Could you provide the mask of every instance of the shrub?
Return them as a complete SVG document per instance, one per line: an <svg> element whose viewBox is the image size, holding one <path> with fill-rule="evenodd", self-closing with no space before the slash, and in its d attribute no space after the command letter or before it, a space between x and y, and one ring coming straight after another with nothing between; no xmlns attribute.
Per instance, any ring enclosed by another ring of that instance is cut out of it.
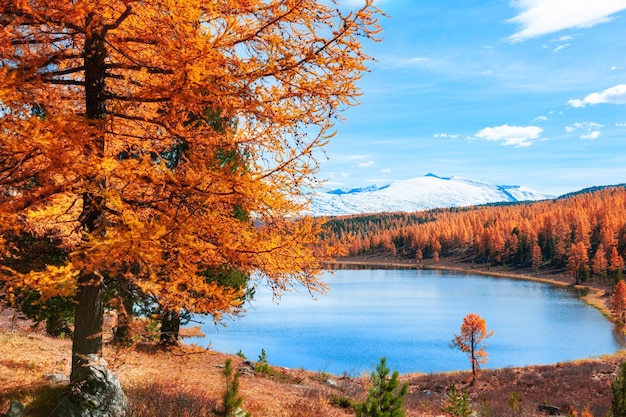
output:
<svg viewBox="0 0 626 417"><path fill-rule="evenodd" d="M473 412L469 398L469 394L466 392L461 393L457 392L456 384L453 383L448 394L446 403L442 409L443 412L447 414L451 417L469 417Z"/></svg>
<svg viewBox="0 0 626 417"><path fill-rule="evenodd" d="M353 400L348 397L339 395L334 395L332 396L331 396L329 401L331 405L341 408L346 409L353 409L354 405Z"/></svg>
<svg viewBox="0 0 626 417"><path fill-rule="evenodd" d="M221 417L250 417L251 415L242 410L241 406L244 398L239 395L239 373L237 372L233 373L232 362L230 358L226 360L223 372L225 379L225 390L223 396L223 401L222 408L213 410L215 415Z"/></svg>
<svg viewBox="0 0 626 417"><path fill-rule="evenodd" d="M404 398L408 392L408 384L405 382L399 390L398 372L394 371L391 378L387 378L390 370L386 367L386 358L383 357L376 369L371 375L372 385L369 391L368 396L364 402L356 404L356 417L404 417L405 414L403 410Z"/></svg>
<svg viewBox="0 0 626 417"><path fill-rule="evenodd" d="M256 372L264 373L268 373L270 368L267 360L267 356L266 351L262 347L261 353L258 360L255 365L254 368Z"/></svg>
<svg viewBox="0 0 626 417"><path fill-rule="evenodd" d="M610 414L613 417L626 417L626 361L620 365L620 369L616 379L611 385L613 396L611 405Z"/></svg>

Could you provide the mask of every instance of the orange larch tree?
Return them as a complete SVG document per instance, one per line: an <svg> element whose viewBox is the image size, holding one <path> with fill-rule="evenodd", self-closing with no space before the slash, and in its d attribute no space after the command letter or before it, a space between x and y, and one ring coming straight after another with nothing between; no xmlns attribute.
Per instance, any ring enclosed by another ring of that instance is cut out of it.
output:
<svg viewBox="0 0 626 417"><path fill-rule="evenodd" d="M465 352L470 359L472 366L472 373L474 380L481 365L488 363L488 354L485 350L484 340L494 334L494 331L487 331L486 321L480 315L473 313L469 313L464 318L460 330L460 334L455 334L451 346L457 348L463 352Z"/></svg>
<svg viewBox="0 0 626 417"><path fill-rule="evenodd" d="M613 313L617 319L624 323L626 322L626 283L621 278L615 286L612 294L610 299L610 303L611 309Z"/></svg>
<svg viewBox="0 0 626 417"><path fill-rule="evenodd" d="M608 264L605 247L603 243L600 243L597 248L592 261L592 269L593 273L600 276L601 282L607 276Z"/></svg>
<svg viewBox="0 0 626 417"><path fill-rule="evenodd" d="M618 282L622 277L622 270L624 269L625 265L624 259L619 253L616 246L611 247L611 252L609 260L609 264L608 268L610 275L614 282Z"/></svg>
<svg viewBox="0 0 626 417"><path fill-rule="evenodd" d="M587 248L584 242L580 241L572 246L569 251L567 265L569 274L574 278L576 285L586 281L589 275L589 260Z"/></svg>
<svg viewBox="0 0 626 417"><path fill-rule="evenodd" d="M300 187L315 185L316 152L332 135L335 122L347 106L354 105L359 92L356 85L369 58L362 50L361 39L376 38L378 10L367 0L361 8L348 12L316 0L143 1L137 0L4 0L0 4L0 226L3 246L11 234L28 233L59 238L70 253L65 263L26 274L3 266L0 289L10 299L10 293L28 287L45 296L75 297L76 307L71 379L74 383L88 376L87 355L101 353L104 283L112 278L135 286L168 308L215 314L237 312L241 307L241 290L222 286L198 273L200 268L230 268L260 277L279 293L298 281L313 291L325 290L319 279L320 263L329 253L314 249L320 230L319 221L299 217L306 201Z"/></svg>

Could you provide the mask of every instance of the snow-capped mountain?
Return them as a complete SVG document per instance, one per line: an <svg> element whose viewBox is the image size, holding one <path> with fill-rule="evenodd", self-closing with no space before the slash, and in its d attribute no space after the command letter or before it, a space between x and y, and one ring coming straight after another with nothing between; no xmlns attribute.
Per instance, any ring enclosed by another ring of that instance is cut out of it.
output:
<svg viewBox="0 0 626 417"><path fill-rule="evenodd" d="M457 207L477 205L489 203L529 201L555 198L524 186L510 185L495 185L482 181L454 176L449 178L439 177L433 174L428 174L421 177L397 181L381 187L373 186L348 190L335 190L328 192L319 192L312 195L309 213L315 216L329 216L384 212L408 212L447 207Z"/></svg>

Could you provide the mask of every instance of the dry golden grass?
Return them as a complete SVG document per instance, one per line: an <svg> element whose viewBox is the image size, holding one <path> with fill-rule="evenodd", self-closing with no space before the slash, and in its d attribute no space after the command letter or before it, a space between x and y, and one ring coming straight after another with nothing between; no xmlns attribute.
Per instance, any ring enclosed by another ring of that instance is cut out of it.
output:
<svg viewBox="0 0 626 417"><path fill-rule="evenodd" d="M482 371L476 383L471 384L471 373L461 372L421 375L402 375L401 380L411 384L405 407L407 417L422 417L442 415L441 409L450 386L455 383L458 389L469 392L473 407L481 416L506 417L528 417L544 415L537 412L537 406L547 403L558 407L565 412L571 408L579 413L586 408L596 417L603 417L609 408L612 395L610 387L620 363L626 360L626 352L597 359L522 368L510 368ZM104 353L110 369L118 376L129 399L129 417L210 416L210 410L219 405L224 386L221 365L230 357L236 370L243 365L243 358L185 345L164 351L148 341L131 347L117 348L107 344ZM69 375L71 341L48 338L30 329L27 323L12 320L6 311L0 311L0 415L5 412L11 399L20 400L29 406L28 417L48 417L63 389L51 385L43 376L55 373ZM366 378L343 378L300 370L288 370L272 367L268 374L243 375L240 379L240 393L244 398L243 407L255 417L339 417L354 416L354 411L338 406L346 400L362 400L365 395ZM606 313L607 289L600 283L594 283L588 302ZM534 274L526 270L527 277L567 284L567 278L557 273ZM457 261L444 260L445 267L464 266ZM510 404L513 394L519 398L516 411ZM325 382L329 377L338 382L339 387L330 386ZM472 265L473 269L494 273L480 265ZM500 271L508 275L513 271Z"/></svg>
<svg viewBox="0 0 626 417"><path fill-rule="evenodd" d="M104 354L110 368L120 380L129 400L129 416L136 417L197 416L209 416L212 409L219 405L224 386L221 366L227 358L231 358L235 369L243 365L243 359L234 355L227 355L197 347L185 345L165 350L151 344L139 344L131 347L117 348L107 344ZM21 400L30 410L27 415L35 417L47 417L54 407L56 397L62 394L62 388L56 388L46 380L45 375L59 373L69 376L71 341L51 338L24 330L8 331L0 327L0 415L6 411L10 400ZM286 417L315 415L334 417L342 417L352 415L345 410L331 405L328 399L342 392L327 384L319 374L302 370L289 370L271 367L270 372L251 375L242 375L240 379L240 393L244 398L244 409L251 412L255 417Z"/></svg>
<svg viewBox="0 0 626 417"><path fill-rule="evenodd" d="M579 412L587 407L595 417L603 417L610 405L611 395L610 384L620 363L625 359L624 353L593 360L584 360L547 366L483 370L473 385L469 372L459 372L419 375L405 375L400 378L411 385L406 401L406 417L441 416L441 408L452 383L470 395L474 409L490 416L538 416L537 406L545 403L559 407L563 410L573 409ZM224 386L221 365L230 357L236 369L244 364L241 358L186 345L165 351L149 344L119 349L107 346L104 353L110 367L119 378L129 399L129 417L210 416L210 411L219 405ZM352 411L338 406L342 399L361 400L365 394L363 378L344 378L300 370L288 370L272 367L268 374L242 375L240 393L244 398L244 408L256 417L343 417L355 415ZM28 417L48 417L63 391L63 386L55 388L44 376L53 373L69 374L70 341L55 339L22 331L12 332L0 330L0 414L6 411L10 399L23 401L30 409ZM508 403L514 391L519 397L519 412L515 412ZM329 377L338 382L339 387L332 387L325 382Z"/></svg>

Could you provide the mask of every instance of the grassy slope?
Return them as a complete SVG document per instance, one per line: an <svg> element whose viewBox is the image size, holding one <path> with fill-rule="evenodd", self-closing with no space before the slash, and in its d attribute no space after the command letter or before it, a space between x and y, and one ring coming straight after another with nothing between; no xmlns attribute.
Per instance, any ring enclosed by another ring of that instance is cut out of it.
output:
<svg viewBox="0 0 626 417"><path fill-rule="evenodd" d="M539 404L551 404L566 410L570 407L580 412L585 406L597 417L604 416L610 405L611 395L610 384L620 363L625 359L622 353L613 356L552 365L483 371L473 385L469 373L461 372L426 375L405 375L401 378L410 384L406 410L408 417L440 415L447 389L455 382L460 389L470 393L473 407L483 415L502 416L534 416ZM120 379L131 403L130 416L207 416L210 409L218 404L223 387L220 365L230 356L236 366L242 365L242 359L235 356L187 346L165 352L143 343L130 349L115 350L109 345L104 352L110 367ZM31 331L21 322L10 323L8 311L0 315L0 413L6 412L9 399L19 399L30 406L29 416L48 416L61 387L54 390L43 376L52 373L69 374L71 341L52 339ZM352 416L353 412L331 404L331 398L345 397L358 400L364 398L364 377L343 378L302 370L287 370L273 368L272 374L245 375L241 377L241 393L244 397L244 408L257 417ZM515 274L523 273L532 278L550 280L567 284L568 279L556 270L537 274L532 271L498 271L485 265L463 264L461 259L445 259L439 265L492 273ZM606 289L604 284L589 282L598 289L596 299L601 309L606 307ZM406 262L381 256L351 260L391 264ZM520 397L517 411L512 408L509 400L514 392ZM337 388L325 382L330 378L337 383Z"/></svg>

